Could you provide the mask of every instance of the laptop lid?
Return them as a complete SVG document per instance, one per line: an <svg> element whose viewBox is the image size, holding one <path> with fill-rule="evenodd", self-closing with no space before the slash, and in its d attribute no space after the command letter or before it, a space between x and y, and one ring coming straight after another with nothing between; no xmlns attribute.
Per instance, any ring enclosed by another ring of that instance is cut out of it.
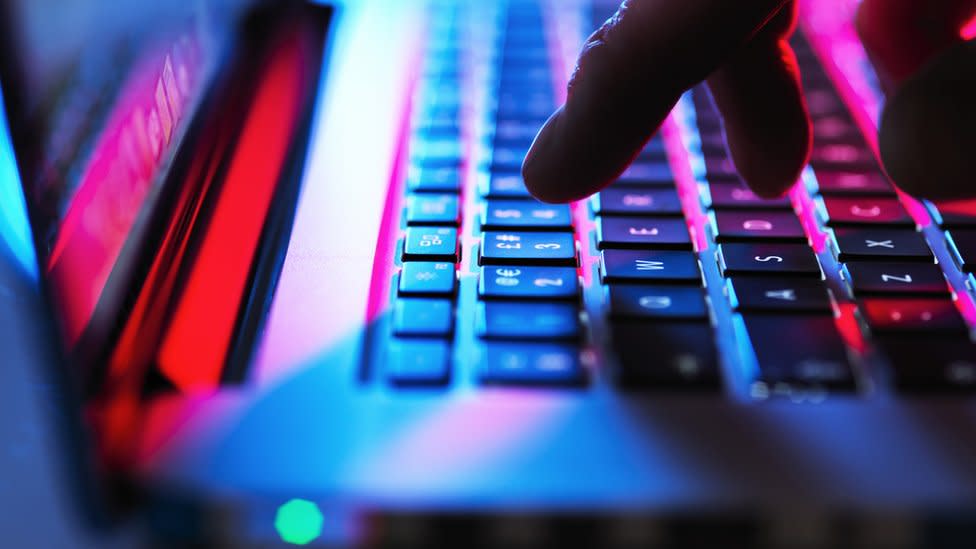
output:
<svg viewBox="0 0 976 549"><path fill-rule="evenodd" d="M195 0L187 2L145 2L4 0L0 5L0 77L39 264L66 357L84 382L99 363L99 354L118 324L120 312L138 285L138 253L148 237L147 220L159 200L167 172L225 52L225 44L251 0Z"/></svg>

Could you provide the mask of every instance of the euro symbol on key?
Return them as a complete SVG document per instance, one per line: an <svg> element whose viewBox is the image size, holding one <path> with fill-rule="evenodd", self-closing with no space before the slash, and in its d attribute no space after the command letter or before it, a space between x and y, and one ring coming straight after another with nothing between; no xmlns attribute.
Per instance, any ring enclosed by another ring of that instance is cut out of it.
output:
<svg viewBox="0 0 976 549"><path fill-rule="evenodd" d="M522 272L518 269L496 269L496 275L502 277L511 278L518 277Z"/></svg>

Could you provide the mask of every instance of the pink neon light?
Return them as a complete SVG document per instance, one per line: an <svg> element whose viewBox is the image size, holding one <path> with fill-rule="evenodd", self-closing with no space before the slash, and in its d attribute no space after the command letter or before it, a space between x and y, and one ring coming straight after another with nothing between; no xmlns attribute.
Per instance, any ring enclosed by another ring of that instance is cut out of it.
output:
<svg viewBox="0 0 976 549"><path fill-rule="evenodd" d="M708 246L708 242L706 226L709 222L707 216L700 206L699 192L697 182L692 172L689 151L683 144L678 124L671 114L659 130L665 146L688 228L697 251L705 250Z"/></svg>
<svg viewBox="0 0 976 549"><path fill-rule="evenodd" d="M961 30L960 33L961 38L965 40L976 38L976 15L971 20L966 23Z"/></svg>

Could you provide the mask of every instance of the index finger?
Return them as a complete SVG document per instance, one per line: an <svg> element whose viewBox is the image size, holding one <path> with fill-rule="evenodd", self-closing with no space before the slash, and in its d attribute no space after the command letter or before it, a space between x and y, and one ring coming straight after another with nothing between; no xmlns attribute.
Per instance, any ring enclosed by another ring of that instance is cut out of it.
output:
<svg viewBox="0 0 976 549"><path fill-rule="evenodd" d="M628 0L623 3L615 15L587 40L569 86L567 102L547 122L535 140L523 166L526 184L534 195L545 201L566 201L580 198L592 193L623 171L649 137L657 130L684 91L707 77L745 44L786 4L786 0Z"/></svg>

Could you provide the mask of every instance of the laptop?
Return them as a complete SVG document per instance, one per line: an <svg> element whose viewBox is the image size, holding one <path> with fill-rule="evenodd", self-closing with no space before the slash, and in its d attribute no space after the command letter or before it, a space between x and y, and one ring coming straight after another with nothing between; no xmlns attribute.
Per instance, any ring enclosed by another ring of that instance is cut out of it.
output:
<svg viewBox="0 0 976 549"><path fill-rule="evenodd" d="M11 0L4 4L0 75L12 146L0 163L21 178L3 200L5 305L0 311L11 383L3 386L7 402L54 403L53 449L17 469L22 485L61 460L65 489L42 492L90 533L155 545L528 545L812 547L968 546L976 497L976 348L973 343L976 215L964 205L919 202L895 189L878 164L874 134L882 97L851 25L856 2L802 0L799 29L793 38L816 135L810 164L785 198L764 200L747 191L729 160L719 117L705 88L690 89L627 171L596 196L565 206L533 201L519 175L523 156L540 126L560 102L581 41L614 11L612 2L576 0L271 2L208 0L164 5ZM44 430L43 413L24 416Z"/></svg>

